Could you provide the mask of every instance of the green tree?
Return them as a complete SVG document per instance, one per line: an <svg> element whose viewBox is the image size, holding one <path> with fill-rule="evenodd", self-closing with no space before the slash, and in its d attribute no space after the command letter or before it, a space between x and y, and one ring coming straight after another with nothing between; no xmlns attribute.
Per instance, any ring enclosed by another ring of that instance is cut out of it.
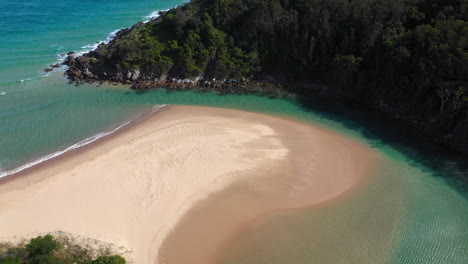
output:
<svg viewBox="0 0 468 264"><path fill-rule="evenodd" d="M31 239L30 243L26 245L26 249L29 254L30 257L33 257L43 255L48 255L52 253L52 252L61 248L61 247L60 243L54 240L52 234L51 236L50 234L43 237L41 236Z"/></svg>

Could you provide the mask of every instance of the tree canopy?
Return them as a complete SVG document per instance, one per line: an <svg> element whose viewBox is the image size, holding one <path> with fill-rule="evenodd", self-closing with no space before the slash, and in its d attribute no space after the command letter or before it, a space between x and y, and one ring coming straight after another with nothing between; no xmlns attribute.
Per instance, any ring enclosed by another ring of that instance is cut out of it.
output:
<svg viewBox="0 0 468 264"><path fill-rule="evenodd" d="M170 78L219 80L249 78L261 76L279 76L288 81L306 81L324 84L361 103L387 106L399 115L420 122L426 131L434 131L452 138L453 145L468 149L468 0L193 0L186 4L162 13L160 17L147 23L140 23L128 30L122 31L115 40L86 55L82 62L85 68L97 76L124 76L118 79L131 79L148 80ZM315 96L314 92L305 90L301 96ZM138 75L131 74L138 71Z"/></svg>

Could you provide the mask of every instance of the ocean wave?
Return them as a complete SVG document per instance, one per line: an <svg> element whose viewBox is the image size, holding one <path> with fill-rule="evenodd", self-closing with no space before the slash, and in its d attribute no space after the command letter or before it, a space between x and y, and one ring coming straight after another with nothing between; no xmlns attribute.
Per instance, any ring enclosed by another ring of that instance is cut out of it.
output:
<svg viewBox="0 0 468 264"><path fill-rule="evenodd" d="M103 40L97 42L93 44L88 44L84 46L81 46L82 50L76 53L76 55L80 56L86 53L94 50L98 48L99 45L103 44L107 44L113 40L118 32L122 30L124 28L120 28L109 33L107 37ZM158 12L167 11L170 9L165 9L167 10L157 10L152 12L148 15L142 18L145 20L142 22L146 23L160 16Z"/></svg>
<svg viewBox="0 0 468 264"><path fill-rule="evenodd" d="M146 23L154 19L155 19L160 16L159 12L164 11L168 11L166 10L157 10L150 13L150 14L142 18L145 20L142 22Z"/></svg>
<svg viewBox="0 0 468 264"><path fill-rule="evenodd" d="M118 32L123 29L118 29L109 33L105 39L97 42L94 44L89 44L82 46L80 50L75 53L75 57L78 57L83 55L98 48L99 45L103 44L107 44L113 40ZM56 54L56 64L60 64L60 67L54 68L52 68L52 71L43 73L40 77L46 77L51 76L52 72L59 71L65 71L67 68L67 66L62 64L66 59L68 56L63 52Z"/></svg>
<svg viewBox="0 0 468 264"><path fill-rule="evenodd" d="M113 40L118 32L121 30L122 30L122 28L113 31L109 33L105 39L97 42L94 44L89 44L81 47L82 49L82 50L76 53L79 57L80 56L90 51L97 49L99 45L103 44L107 44Z"/></svg>
<svg viewBox="0 0 468 264"><path fill-rule="evenodd" d="M130 120L118 126L117 128L99 133L95 135L85 139L68 147L63 150L51 153L14 169L6 171L2 171L2 169L0 166L0 178L8 176L17 173L54 158L59 156L67 152L87 145L96 141L97 140L105 137L112 134L120 129L125 127L134 121ZM158 105L153 107L149 114L150 115L156 112L167 105ZM142 113L134 119L135 120L140 118L147 113Z"/></svg>
<svg viewBox="0 0 468 264"><path fill-rule="evenodd" d="M150 21L159 17L161 15L158 13L162 12L166 12L172 9L163 9L161 10L157 10L152 12L148 15L143 17L143 22L146 23ZM176 5L172 8L174 8L178 7L178 5Z"/></svg>
<svg viewBox="0 0 468 264"><path fill-rule="evenodd" d="M6 92L0 92L0 96L6 95Z"/></svg>
<svg viewBox="0 0 468 264"><path fill-rule="evenodd" d="M29 107L25 108L24 106L18 107L20 105L11 105L4 107L2 107L2 110L6 110L5 113L0 113L0 118L4 119L5 118L11 118L15 116L27 114L33 112L50 107L51 106L60 102L61 101L57 100L55 101L50 101L42 104L36 105L34 105L28 104ZM15 111L15 109L19 109L17 108L22 109L19 111Z"/></svg>
<svg viewBox="0 0 468 264"><path fill-rule="evenodd" d="M105 39L97 42L93 44L89 44L82 46L80 50L75 53L75 58L83 55L98 48L99 45L103 44L107 44L113 40L118 32L124 28L120 28L109 33ZM160 16L158 12L164 11L168 11L169 9L164 10L158 10L151 12L148 16L143 17L144 21L142 22L146 23ZM62 67L51 69L53 71L42 74L41 77L46 77L50 76L52 72L57 70L60 71L64 71L68 68L64 65L60 66ZM56 62L59 64L63 63L67 57L63 52L57 53L57 58ZM61 46L56 46L56 51L61 51L65 48Z"/></svg>
<svg viewBox="0 0 468 264"><path fill-rule="evenodd" d="M31 78L25 78L27 79L23 79L19 80L20 83L24 83L26 81L30 81L33 79Z"/></svg>
<svg viewBox="0 0 468 264"><path fill-rule="evenodd" d="M98 46L102 44L107 44L113 40L118 32L122 30L124 28L120 28L109 33L106 39L97 42L93 44L88 44L84 46L81 46L82 50L76 53L77 56L80 56L84 54L93 50L97 49ZM160 16L159 13L160 12L168 11L170 9L165 9L167 10L159 10L153 11L148 15L143 17L143 22L146 23Z"/></svg>
<svg viewBox="0 0 468 264"><path fill-rule="evenodd" d="M14 80L0 81L0 85L2 86L6 86L13 85L15 84L28 82L39 78L41 76L35 77L27 78L18 80L12 79Z"/></svg>

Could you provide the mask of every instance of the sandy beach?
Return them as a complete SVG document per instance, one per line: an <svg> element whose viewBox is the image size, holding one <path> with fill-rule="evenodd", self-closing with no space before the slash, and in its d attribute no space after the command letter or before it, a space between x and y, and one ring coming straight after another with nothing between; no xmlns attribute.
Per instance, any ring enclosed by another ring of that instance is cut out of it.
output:
<svg viewBox="0 0 468 264"><path fill-rule="evenodd" d="M131 251L131 263L210 263L216 261L216 254L238 227L268 211L312 205L335 198L361 182L378 166L380 157L367 146L336 133L317 127L280 118L234 110L185 106L168 106L145 120L122 132L20 174L11 176L0 181L0 240L9 241L46 232L62 231L123 246ZM205 203L225 191L237 197L217 204ZM228 206L231 213L215 219L217 208ZM203 243L198 242L202 235Z"/></svg>

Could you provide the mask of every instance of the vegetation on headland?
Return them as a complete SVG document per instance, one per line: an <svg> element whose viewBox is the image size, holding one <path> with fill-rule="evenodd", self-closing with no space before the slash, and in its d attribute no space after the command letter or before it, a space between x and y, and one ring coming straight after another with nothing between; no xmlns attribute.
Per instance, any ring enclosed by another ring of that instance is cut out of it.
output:
<svg viewBox="0 0 468 264"><path fill-rule="evenodd" d="M352 101L376 108L408 123L439 141L457 150L468 151L468 0L193 0L187 4L162 13L160 17L145 24L139 23L129 29L122 30L113 41L81 57L69 57L67 63L70 67L67 73L70 78L76 81L101 81L106 80L133 84L135 88L147 88L157 86L167 86L189 88L195 86L213 90L234 90L238 87L247 92L250 88L248 81L253 79L272 80L286 84L272 89L292 91L306 98L316 96L318 87L327 87L319 90L322 94Z"/></svg>
<svg viewBox="0 0 468 264"><path fill-rule="evenodd" d="M0 248L0 264L125 264L126 260L122 257L117 255L103 255L93 259L91 252L78 245L64 245L58 241L51 235L47 235L45 236L39 236L30 240L30 242L24 245L14 246L9 246L5 245Z"/></svg>

